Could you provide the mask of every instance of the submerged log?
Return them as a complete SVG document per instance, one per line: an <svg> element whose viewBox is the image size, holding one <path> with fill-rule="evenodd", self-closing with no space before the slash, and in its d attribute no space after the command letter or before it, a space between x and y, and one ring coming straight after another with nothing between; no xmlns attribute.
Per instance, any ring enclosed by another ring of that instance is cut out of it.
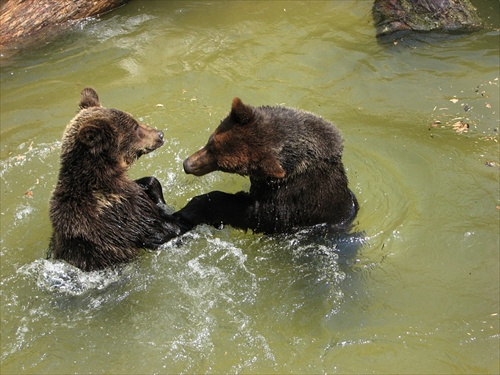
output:
<svg viewBox="0 0 500 375"><path fill-rule="evenodd" d="M125 4L131 0L11 0L0 0L0 51L5 48L14 49L25 47L41 41L56 34L59 31L70 26L72 22L85 18L102 14Z"/></svg>
<svg viewBox="0 0 500 375"><path fill-rule="evenodd" d="M471 4L469 0L374 0L372 11L377 36L387 35L397 31L407 30L424 32L434 31L460 33L464 33L476 31L482 28L482 22L475 7Z"/></svg>

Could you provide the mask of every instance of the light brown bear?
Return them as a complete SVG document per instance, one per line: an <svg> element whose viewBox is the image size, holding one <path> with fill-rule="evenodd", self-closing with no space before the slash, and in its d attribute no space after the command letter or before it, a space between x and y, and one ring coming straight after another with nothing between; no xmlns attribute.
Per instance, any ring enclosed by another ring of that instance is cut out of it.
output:
<svg viewBox="0 0 500 375"><path fill-rule="evenodd" d="M53 232L49 249L55 259L61 259L85 271L97 270L132 260L138 255L142 248L155 249L161 244L181 234L183 230L176 220L165 212L161 205L164 201L160 183L153 177L146 177L136 181L129 179L126 172L134 161L164 144L164 137L162 132L137 122L131 115L120 110L101 107L96 91L86 87L81 94L79 113L73 118L64 131L58 181L50 202L50 216Z"/></svg>

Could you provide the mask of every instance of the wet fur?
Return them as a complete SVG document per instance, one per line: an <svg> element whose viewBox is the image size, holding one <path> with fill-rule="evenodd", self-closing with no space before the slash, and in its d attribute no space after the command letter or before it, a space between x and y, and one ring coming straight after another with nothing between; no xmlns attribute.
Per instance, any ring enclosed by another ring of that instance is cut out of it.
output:
<svg viewBox="0 0 500 375"><path fill-rule="evenodd" d="M235 97L230 112L210 137L206 145L184 161L185 172L200 176L216 170L249 176L251 183L250 191L232 194L216 191L195 197L175 215L195 225L203 223L217 226L225 224L244 229L251 229L256 232L275 233L294 231L301 227L322 223L327 223L346 229L357 214L358 206L355 196L348 187L348 181L341 158L343 149L341 134L333 124L309 112L278 106L251 107Z"/></svg>
<svg viewBox="0 0 500 375"><path fill-rule="evenodd" d="M182 230L175 219L164 212L158 203L164 203L160 183L153 177L146 177L136 181L129 180L126 171L137 158L163 145L163 133L139 123L130 115L120 110L101 107L97 93L93 89L87 88L82 91L79 112L66 127L63 137L58 181L50 201L50 215L53 231L50 248L53 258L63 260L85 271L99 270L120 263L129 261L137 256L142 248L155 249L161 244L180 234Z"/></svg>

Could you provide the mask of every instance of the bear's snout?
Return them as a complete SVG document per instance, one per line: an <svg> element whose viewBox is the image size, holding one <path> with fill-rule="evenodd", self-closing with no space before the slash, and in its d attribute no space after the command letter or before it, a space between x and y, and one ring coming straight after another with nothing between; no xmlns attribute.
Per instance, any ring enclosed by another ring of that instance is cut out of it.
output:
<svg viewBox="0 0 500 375"><path fill-rule="evenodd" d="M155 150L164 145L164 135L163 131L158 130L148 127L144 127L140 128L142 133L137 137L139 143L137 149L137 155L139 156L150 153Z"/></svg>
<svg viewBox="0 0 500 375"><path fill-rule="evenodd" d="M163 131L158 130L150 128L149 131L149 135L148 137L151 143L158 145L157 147L160 147L164 142L164 135Z"/></svg>
<svg viewBox="0 0 500 375"><path fill-rule="evenodd" d="M163 131L159 131L158 129L157 134L157 138L156 142L157 146L154 148L158 148L161 147L164 143L164 135Z"/></svg>
<svg viewBox="0 0 500 375"><path fill-rule="evenodd" d="M151 148L152 150L156 149L160 147L164 144L164 135L163 131L152 129L150 140L151 143L148 148Z"/></svg>
<svg viewBox="0 0 500 375"><path fill-rule="evenodd" d="M214 158L209 156L205 148L203 148L192 155L186 159L183 163L184 171L188 174L192 174L196 176L202 176L213 171L217 170L217 164Z"/></svg>
<svg viewBox="0 0 500 375"><path fill-rule="evenodd" d="M191 163L190 158L188 158L184 160L183 165L184 170L186 174L194 174L193 172L194 170L192 167Z"/></svg>

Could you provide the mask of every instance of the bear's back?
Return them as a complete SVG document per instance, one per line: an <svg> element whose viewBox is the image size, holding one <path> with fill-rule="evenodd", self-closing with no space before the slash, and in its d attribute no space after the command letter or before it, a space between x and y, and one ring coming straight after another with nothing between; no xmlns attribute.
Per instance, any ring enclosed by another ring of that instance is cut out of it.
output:
<svg viewBox="0 0 500 375"><path fill-rule="evenodd" d="M330 122L315 114L297 109L280 106L265 106L256 108L258 113L261 117L259 125L262 129L262 133L277 151L279 161L289 176L318 167L323 163L336 163L340 162L343 150L342 137L338 129Z"/></svg>

